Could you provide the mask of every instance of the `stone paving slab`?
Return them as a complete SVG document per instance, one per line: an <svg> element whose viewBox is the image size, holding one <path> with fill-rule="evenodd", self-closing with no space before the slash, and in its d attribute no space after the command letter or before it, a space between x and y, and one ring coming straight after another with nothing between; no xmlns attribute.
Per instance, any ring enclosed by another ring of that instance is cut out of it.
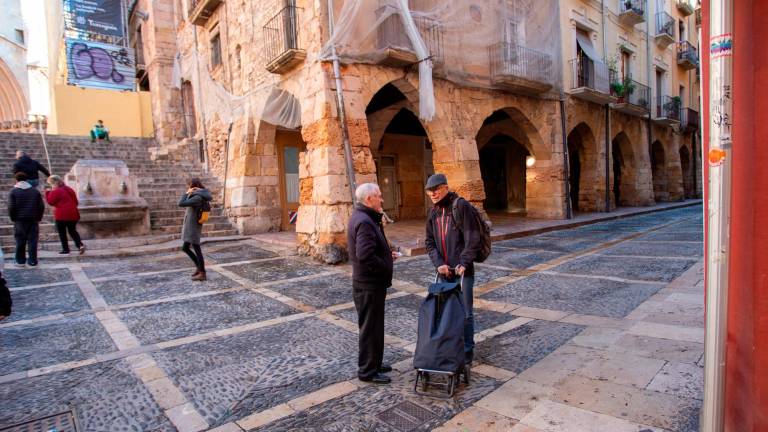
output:
<svg viewBox="0 0 768 432"><path fill-rule="evenodd" d="M422 286L426 289L430 284L434 282L436 271L428 257L419 257L405 261L399 261L394 264L394 279L409 282ZM501 277L508 276L514 272L511 270L504 270L487 268L480 268L475 266L475 287Z"/></svg>
<svg viewBox="0 0 768 432"><path fill-rule="evenodd" d="M511 247L525 249L537 249L558 252L570 253L579 251L596 246L594 242L587 239L573 239L549 237L545 235L537 235L535 236L526 237L502 241L493 243L494 246Z"/></svg>
<svg viewBox="0 0 768 432"><path fill-rule="evenodd" d="M576 259L551 269L555 272L588 275L598 275L645 281L670 282L679 276L694 264L697 260L664 260L636 257L628 258L620 257L598 256L593 255Z"/></svg>
<svg viewBox="0 0 768 432"><path fill-rule="evenodd" d="M0 375L4 375L59 363L84 359L115 350L114 344L97 319L92 314L72 317L42 323L4 328L0 329Z"/></svg>
<svg viewBox="0 0 768 432"><path fill-rule="evenodd" d="M298 281L289 281L269 286L269 289L317 308L324 308L353 301L352 294L352 280L350 276L338 274L328 276L324 276L308 280Z"/></svg>
<svg viewBox="0 0 768 432"><path fill-rule="evenodd" d="M481 362L517 373L520 373L543 358L583 330L583 326L562 323L537 320L516 328L512 330L477 344L475 348L475 357Z"/></svg>
<svg viewBox="0 0 768 432"><path fill-rule="evenodd" d="M276 253L247 244L240 244L240 245L224 247L211 252L203 251L205 256L211 259L217 263L228 263L242 261L277 257Z"/></svg>
<svg viewBox="0 0 768 432"><path fill-rule="evenodd" d="M368 385L357 391L253 430L274 432L291 431L347 431L351 432L368 431L384 432L429 431L439 426L499 386L500 382L490 378L475 375L470 386L460 386L454 398L449 400L416 396L413 392L415 373L410 372L396 377L391 385L383 386ZM403 402L415 405L423 415L412 423L409 428L402 426L398 428L391 413L393 408L402 407Z"/></svg>
<svg viewBox="0 0 768 432"><path fill-rule="evenodd" d="M627 255L657 257L699 257L703 256L703 245L694 243L661 243L639 242L628 241L606 249L600 252L601 255Z"/></svg>
<svg viewBox="0 0 768 432"><path fill-rule="evenodd" d="M235 273L256 283L263 282L268 282L312 275L327 271L327 268L320 265L312 264L295 259L280 259L278 260L229 266L226 268Z"/></svg>
<svg viewBox="0 0 768 432"><path fill-rule="evenodd" d="M0 429L18 423L73 409L81 431L111 432L118 431L145 431L170 432L176 430L156 404L149 393L132 373L124 361L110 361L71 370L3 384L0 389Z"/></svg>
<svg viewBox="0 0 768 432"><path fill-rule="evenodd" d="M63 285L48 287L43 287L20 291L12 291L13 309L12 315L1 322L1 324L32 319L45 316L75 312L88 309L89 305L76 284L70 285Z"/></svg>
<svg viewBox="0 0 768 432"><path fill-rule="evenodd" d="M514 269L524 269L546 262L550 261L565 255L565 252L532 251L526 251L518 250L514 251L506 250L495 250L487 260L483 264L507 267Z"/></svg>
<svg viewBox="0 0 768 432"><path fill-rule="evenodd" d="M153 260L147 257L131 258L127 258L117 261L111 261L99 262L98 265L90 265L82 268L89 278L95 278L121 276L128 276L140 273L162 271L177 269L189 269L190 275L194 270L194 266L190 259L184 255L178 254L174 258L170 258L166 255Z"/></svg>
<svg viewBox="0 0 768 432"><path fill-rule="evenodd" d="M30 267L24 268L13 268L12 265L6 265L2 275L6 280L8 287L12 288L33 285L39 285L64 282L73 281L72 275L68 269L56 269L34 268Z"/></svg>
<svg viewBox="0 0 768 432"><path fill-rule="evenodd" d="M192 270L189 271L183 271L141 276L134 275L124 278L97 282L93 283L109 305L115 305L147 301L208 291L213 291L238 287L238 283L212 270L207 271L208 280L204 282L191 281Z"/></svg>
<svg viewBox="0 0 768 432"><path fill-rule="evenodd" d="M547 309L602 316L620 318L625 316L640 304L661 289L662 285L633 284L601 279L574 277L544 274L536 274L509 284L481 296L482 299Z"/></svg>
<svg viewBox="0 0 768 432"><path fill-rule="evenodd" d="M681 241L688 242L703 242L703 232L701 231L690 232L668 231L663 231L659 232L654 232L637 237L636 240L659 242Z"/></svg>
<svg viewBox="0 0 768 432"><path fill-rule="evenodd" d="M249 291L239 291L195 298L121 310L118 314L130 331L136 335L144 345L237 326L253 322L266 320L298 312L289 306L260 294Z"/></svg>
<svg viewBox="0 0 768 432"><path fill-rule="evenodd" d="M278 405L294 398L334 383L356 377L357 366L357 335L316 319L308 319L236 335L165 350L154 355L160 366L186 395L211 426L217 426ZM407 357L407 352L387 347L384 360L393 364Z"/></svg>

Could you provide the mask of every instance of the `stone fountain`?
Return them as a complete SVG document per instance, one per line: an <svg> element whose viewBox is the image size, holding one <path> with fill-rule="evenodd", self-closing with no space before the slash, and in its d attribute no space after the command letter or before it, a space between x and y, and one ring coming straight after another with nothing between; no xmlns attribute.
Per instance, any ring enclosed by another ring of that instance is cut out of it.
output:
<svg viewBox="0 0 768 432"><path fill-rule="evenodd" d="M103 238L146 235L150 233L150 222L147 202L139 196L137 176L130 174L127 165L122 160L93 160L79 159L65 177L65 182L77 192L81 218L78 229L84 238Z"/></svg>

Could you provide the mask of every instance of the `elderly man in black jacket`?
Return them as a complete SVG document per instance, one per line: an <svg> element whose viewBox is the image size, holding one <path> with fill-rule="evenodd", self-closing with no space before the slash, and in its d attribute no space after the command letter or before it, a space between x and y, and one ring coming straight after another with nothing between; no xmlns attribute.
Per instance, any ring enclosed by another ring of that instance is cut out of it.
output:
<svg viewBox="0 0 768 432"><path fill-rule="evenodd" d="M28 183L27 176L24 172L19 172L14 176L17 182L9 194L8 203L9 218L14 222L14 235L16 242L15 260L17 265L22 266L26 264L37 266L37 252L39 232L39 223L42 219L45 208L40 192Z"/></svg>
<svg viewBox="0 0 768 432"><path fill-rule="evenodd" d="M362 381L386 384L392 381L385 373L392 370L391 366L383 364L384 340L384 318L386 291L392 285L393 262L397 255L391 248L385 236L382 224L383 201L380 189L376 184L367 183L359 186L355 192L357 204L348 224L347 239L349 255L353 270L353 297L358 316L359 340L358 378Z"/></svg>
<svg viewBox="0 0 768 432"><path fill-rule="evenodd" d="M23 151L20 150L16 152L17 162L14 163L13 168L14 174L21 172L25 173L27 176L27 183L36 188L39 186L39 172L42 172L47 177L51 175L47 168L37 161L33 159Z"/></svg>
<svg viewBox="0 0 768 432"><path fill-rule="evenodd" d="M471 204L449 189L446 176L438 173L433 175L428 179L425 189L434 206L427 221L425 246L432 263L443 280L452 282L463 275L462 289L467 316L464 332L465 355L467 363L471 363L473 358L474 340L473 292L474 280L474 269L473 262L482 246L481 228L470 208ZM458 218L462 223L458 227L454 220L454 203Z"/></svg>

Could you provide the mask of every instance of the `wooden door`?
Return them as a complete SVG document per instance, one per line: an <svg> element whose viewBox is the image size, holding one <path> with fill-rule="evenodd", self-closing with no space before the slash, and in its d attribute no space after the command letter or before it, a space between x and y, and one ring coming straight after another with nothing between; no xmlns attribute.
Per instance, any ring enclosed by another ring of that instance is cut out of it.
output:
<svg viewBox="0 0 768 432"><path fill-rule="evenodd" d="M279 167L279 176L281 207L281 229L285 231L295 230L296 216L299 204L299 154L306 149L306 145L302 140L299 131L288 131L278 130L276 134L276 139Z"/></svg>

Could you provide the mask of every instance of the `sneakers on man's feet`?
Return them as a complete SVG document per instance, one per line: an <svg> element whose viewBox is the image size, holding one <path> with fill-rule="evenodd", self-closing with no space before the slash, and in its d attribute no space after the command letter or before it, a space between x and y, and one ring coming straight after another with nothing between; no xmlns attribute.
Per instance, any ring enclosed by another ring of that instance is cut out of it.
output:
<svg viewBox="0 0 768 432"><path fill-rule="evenodd" d="M71 252L68 250L63 250L58 253L58 254L63 255L67 255Z"/></svg>

